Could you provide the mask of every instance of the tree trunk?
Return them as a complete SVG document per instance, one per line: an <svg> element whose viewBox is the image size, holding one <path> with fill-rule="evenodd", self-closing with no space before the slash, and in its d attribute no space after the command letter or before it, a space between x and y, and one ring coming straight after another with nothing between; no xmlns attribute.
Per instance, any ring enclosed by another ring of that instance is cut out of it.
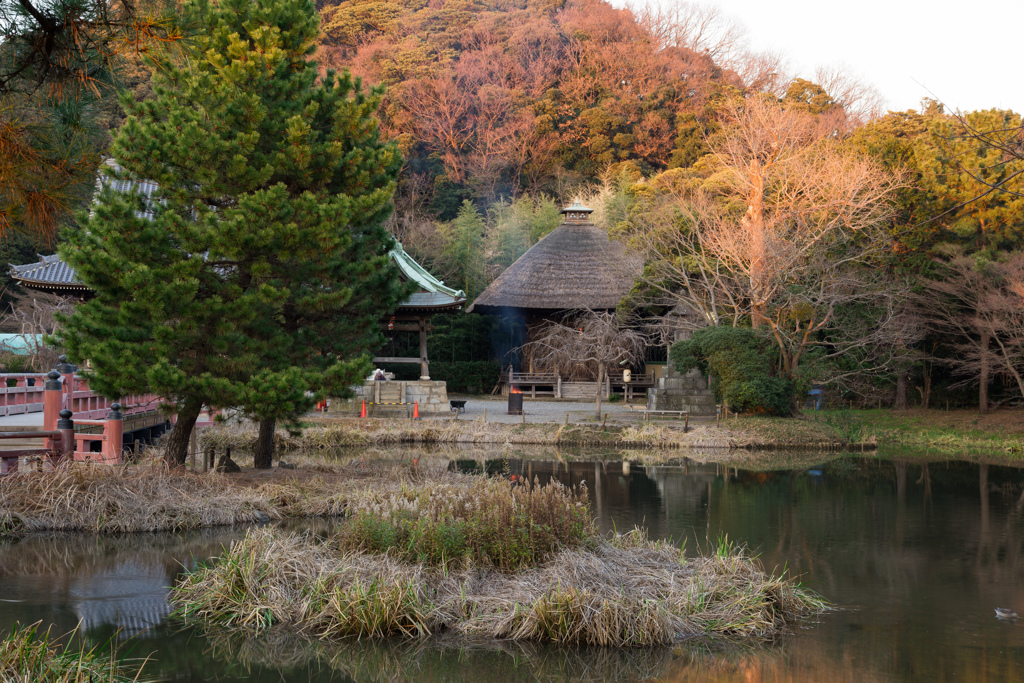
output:
<svg viewBox="0 0 1024 683"><path fill-rule="evenodd" d="M766 285L768 268L764 218L764 170L756 159L751 161L747 170L748 174L749 188L747 199L748 209L740 224L747 230L750 247L750 261L751 291L754 299L751 309L751 326L757 329L765 322L765 305L762 299Z"/></svg>
<svg viewBox="0 0 1024 683"><path fill-rule="evenodd" d="M186 400L184 404L178 412L176 421L168 437L165 455L165 461L169 468L176 468L184 466L187 456L191 433L203 406L202 401L190 398Z"/></svg>
<svg viewBox="0 0 1024 683"><path fill-rule="evenodd" d="M981 334L979 349L980 366L979 379L979 413L983 415L988 414L988 388L990 367L989 354L990 336L987 332Z"/></svg>
<svg viewBox="0 0 1024 683"><path fill-rule="evenodd" d="M907 393L908 388L907 373L905 369L901 368L897 370L896 385L896 392L894 406L894 410L908 410L909 408Z"/></svg>
<svg viewBox="0 0 1024 683"><path fill-rule="evenodd" d="M600 420L602 411L602 393L604 386L604 373L605 371L603 363L599 363L599 368L597 384L597 388L595 400L596 404L596 419Z"/></svg>
<svg viewBox="0 0 1024 683"><path fill-rule="evenodd" d="M259 434L254 449L254 467L257 469L270 469L272 465L272 460L274 449L273 439L276 428L276 418L267 418L259 421Z"/></svg>
<svg viewBox="0 0 1024 683"><path fill-rule="evenodd" d="M921 392L921 396L922 400L921 407L927 410L930 406L930 395L932 386L931 365L926 361L922 361L923 389Z"/></svg>

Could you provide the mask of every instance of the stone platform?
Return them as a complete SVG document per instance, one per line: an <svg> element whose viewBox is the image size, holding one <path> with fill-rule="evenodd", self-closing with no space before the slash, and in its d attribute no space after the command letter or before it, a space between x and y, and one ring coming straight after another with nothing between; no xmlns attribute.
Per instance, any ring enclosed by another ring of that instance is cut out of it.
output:
<svg viewBox="0 0 1024 683"><path fill-rule="evenodd" d="M353 412L358 416L364 399L367 404L374 403L417 403L421 414L451 413L445 381L419 380L416 381L369 381L356 388L356 398L351 400L332 400L331 411L343 414ZM408 412L405 406L374 406L374 414L394 413L404 415Z"/></svg>
<svg viewBox="0 0 1024 683"><path fill-rule="evenodd" d="M648 410L671 410L686 411L695 416L713 416L718 412L714 392L707 387L707 381L697 368L682 375L676 371L673 364L669 363L666 368L666 375L658 380L657 386L648 390Z"/></svg>

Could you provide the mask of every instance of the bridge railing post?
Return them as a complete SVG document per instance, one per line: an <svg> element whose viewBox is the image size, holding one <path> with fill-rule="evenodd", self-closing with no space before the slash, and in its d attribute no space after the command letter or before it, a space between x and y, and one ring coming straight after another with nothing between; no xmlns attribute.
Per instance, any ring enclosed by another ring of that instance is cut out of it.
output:
<svg viewBox="0 0 1024 683"><path fill-rule="evenodd" d="M55 459L54 466L58 466L64 462L73 462L76 445L74 431L74 424L72 418L72 412L66 408L59 411L59 415L60 419L57 421L56 428L60 433L59 455Z"/></svg>
<svg viewBox="0 0 1024 683"><path fill-rule="evenodd" d="M43 427L44 431L55 431L62 406L62 393L61 374L56 370L51 370L47 375L47 380L44 386L44 416ZM49 437L45 439L45 448L52 451L57 449L59 440Z"/></svg>
<svg viewBox="0 0 1024 683"><path fill-rule="evenodd" d="M61 355L55 370L63 376L67 396L66 397L64 408L74 411L75 407L73 403L75 387L74 373L79 369L75 365L68 363L66 355Z"/></svg>
<svg viewBox="0 0 1024 683"><path fill-rule="evenodd" d="M122 454L123 428L123 417L120 403L113 403L104 428L105 443L104 452L105 459L120 462Z"/></svg>

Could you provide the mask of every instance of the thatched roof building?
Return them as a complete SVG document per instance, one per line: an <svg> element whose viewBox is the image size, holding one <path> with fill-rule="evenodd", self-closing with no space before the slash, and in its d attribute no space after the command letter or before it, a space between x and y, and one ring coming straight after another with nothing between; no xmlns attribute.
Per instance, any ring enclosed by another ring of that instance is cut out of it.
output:
<svg viewBox="0 0 1024 683"><path fill-rule="evenodd" d="M471 312L500 314L514 308L543 318L553 312L581 309L613 310L631 288L643 266L642 259L626 254L624 244L609 239L607 233L590 222L591 208L574 203L562 210L563 223L531 248L489 285L467 310Z"/></svg>

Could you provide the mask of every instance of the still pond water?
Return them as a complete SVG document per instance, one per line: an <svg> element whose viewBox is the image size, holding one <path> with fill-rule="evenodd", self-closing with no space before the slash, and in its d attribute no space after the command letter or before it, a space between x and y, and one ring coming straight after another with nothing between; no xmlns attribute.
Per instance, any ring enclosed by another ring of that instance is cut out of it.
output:
<svg viewBox="0 0 1024 683"><path fill-rule="evenodd" d="M450 467L464 470L517 472L570 484L586 481L602 530L646 527L652 537L674 539L692 553L725 534L759 554L766 567L786 568L838 606L836 610L799 624L793 631L769 643L705 641L638 651L575 649L508 644L472 646L454 642L304 643L280 633L254 640L227 637L213 641L167 619L166 588L184 563L214 555L245 530L216 530L185 534L151 534L116 538L35 536L0 546L0 628L40 620L64 633L79 624L90 643L128 635L133 656L154 655L145 673L169 681L530 681L534 680L805 681L1024 681L1024 624L996 620L994 607L1011 607L1024 614L1024 469L971 463L912 463L843 457L817 463L807 455L792 459L788 468L737 468L695 463L654 467L624 464L619 454L596 460L519 459L514 451L503 460L454 454Z"/></svg>

